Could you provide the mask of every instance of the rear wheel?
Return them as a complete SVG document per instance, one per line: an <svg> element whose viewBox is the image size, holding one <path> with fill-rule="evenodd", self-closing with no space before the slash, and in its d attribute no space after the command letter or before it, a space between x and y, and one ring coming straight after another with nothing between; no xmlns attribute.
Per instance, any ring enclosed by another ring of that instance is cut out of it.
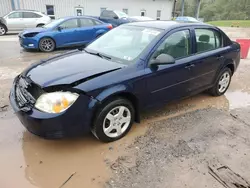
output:
<svg viewBox="0 0 250 188"><path fill-rule="evenodd" d="M129 131L134 121L134 108L130 101L127 100L122 98L117 98L119 99L115 99L101 107L97 113L92 129L92 133L96 136L95 137L104 142L111 142L119 139L125 136Z"/></svg>
<svg viewBox="0 0 250 188"><path fill-rule="evenodd" d="M220 96L224 94L227 90L231 82L232 72L229 68L225 68L219 75L215 85L214 86L214 87L209 90L210 94L214 96Z"/></svg>
<svg viewBox="0 0 250 188"><path fill-rule="evenodd" d="M55 47L55 43L53 39L49 38L45 37L47 38L42 38L39 43L39 49L44 52L50 52L54 51Z"/></svg>
<svg viewBox="0 0 250 188"><path fill-rule="evenodd" d="M0 25L0 36L5 35L7 31L7 29L5 25L1 24Z"/></svg>

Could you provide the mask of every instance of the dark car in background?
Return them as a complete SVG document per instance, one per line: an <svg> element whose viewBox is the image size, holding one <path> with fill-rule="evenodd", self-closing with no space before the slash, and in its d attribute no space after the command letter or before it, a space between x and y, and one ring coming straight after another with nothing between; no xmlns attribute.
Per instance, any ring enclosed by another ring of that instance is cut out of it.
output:
<svg viewBox="0 0 250 188"><path fill-rule="evenodd" d="M61 18L50 23L46 25L41 28L37 28L25 30L19 34L19 38L20 44L23 48L28 49L38 49L44 52L51 52L57 48L75 46L81 46L87 44L100 36L114 27L110 24L105 23L92 17L82 16L75 16L73 17L69 17Z"/></svg>
<svg viewBox="0 0 250 188"><path fill-rule="evenodd" d="M66 136L91 132L100 140L106 142L118 140L127 134L134 121L140 122L140 111L178 99L194 95L203 91L208 91L215 96L223 95L227 91L232 77L240 62L240 47L238 43L231 41L219 28L200 23L187 23L172 21L152 21L148 22L138 22L121 25L105 34L90 44L85 49L74 51L51 58L33 65L16 77L10 93L10 102L19 119L30 132L43 137L52 138L60 138Z"/></svg>
<svg viewBox="0 0 250 188"><path fill-rule="evenodd" d="M8 30L6 20L2 17L0 17L0 36L5 35L6 34Z"/></svg>
<svg viewBox="0 0 250 188"><path fill-rule="evenodd" d="M108 23L112 24L113 27L116 27L122 24L129 23L130 21L127 14L121 11L115 10L103 10L100 15L100 17L94 17L106 23Z"/></svg>

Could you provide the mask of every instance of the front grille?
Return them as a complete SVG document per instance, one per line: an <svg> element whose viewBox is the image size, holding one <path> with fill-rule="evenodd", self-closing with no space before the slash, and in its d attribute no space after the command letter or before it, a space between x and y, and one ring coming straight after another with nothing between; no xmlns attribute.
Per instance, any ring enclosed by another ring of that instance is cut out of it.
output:
<svg viewBox="0 0 250 188"><path fill-rule="evenodd" d="M19 107L20 108L25 111L29 111L33 107L35 103L37 98L43 93L42 89L28 79L28 78L19 77L16 79L15 86L15 95L16 101Z"/></svg>

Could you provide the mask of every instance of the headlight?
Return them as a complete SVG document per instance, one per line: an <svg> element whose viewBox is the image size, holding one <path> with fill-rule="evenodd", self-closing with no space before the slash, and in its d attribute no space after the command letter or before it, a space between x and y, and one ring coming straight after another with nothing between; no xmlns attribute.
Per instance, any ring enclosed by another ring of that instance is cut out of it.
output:
<svg viewBox="0 0 250 188"><path fill-rule="evenodd" d="M35 106L38 110L49 113L58 113L62 112L66 110L76 101L79 96L78 94L69 92L54 92L50 93L42 94L37 100Z"/></svg>
<svg viewBox="0 0 250 188"><path fill-rule="evenodd" d="M33 37L37 35L39 33L37 32L33 33L30 33L24 34L24 37Z"/></svg>

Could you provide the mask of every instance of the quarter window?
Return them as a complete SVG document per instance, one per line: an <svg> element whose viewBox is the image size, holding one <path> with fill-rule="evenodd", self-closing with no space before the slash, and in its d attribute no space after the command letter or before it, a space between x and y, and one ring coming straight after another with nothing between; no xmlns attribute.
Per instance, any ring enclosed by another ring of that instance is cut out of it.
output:
<svg viewBox="0 0 250 188"><path fill-rule="evenodd" d="M18 18L22 18L22 12L15 12L11 14L7 17L11 19Z"/></svg>
<svg viewBox="0 0 250 188"><path fill-rule="evenodd" d="M77 19L70 19L72 20L68 20L62 23L60 26L62 29L68 29L77 28L78 27L78 23Z"/></svg>
<svg viewBox="0 0 250 188"><path fill-rule="evenodd" d="M196 39L197 49L197 53L199 53L216 49L221 47L222 45L221 34L216 31L214 31L210 29L195 29Z"/></svg>
<svg viewBox="0 0 250 188"><path fill-rule="evenodd" d="M103 23L97 20L91 20L93 21L95 25L101 25Z"/></svg>
<svg viewBox="0 0 250 188"><path fill-rule="evenodd" d="M189 31L190 30L182 30L184 31L179 31L174 33L167 37L155 52L153 56L153 58L155 58L161 54L166 54L170 55L174 58L177 59L185 57L190 55L191 53L190 33Z"/></svg>

